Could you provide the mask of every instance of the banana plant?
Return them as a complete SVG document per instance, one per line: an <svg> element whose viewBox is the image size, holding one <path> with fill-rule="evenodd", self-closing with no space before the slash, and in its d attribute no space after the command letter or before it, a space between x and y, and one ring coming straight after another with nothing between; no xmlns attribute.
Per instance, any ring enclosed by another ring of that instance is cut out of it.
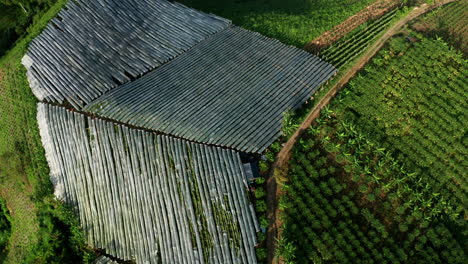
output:
<svg viewBox="0 0 468 264"><path fill-rule="evenodd" d="M391 189L393 186L392 182L389 182L385 184L382 186L382 190L383 189L385 193L388 193Z"/></svg>
<svg viewBox="0 0 468 264"><path fill-rule="evenodd" d="M379 156L383 156L385 153L385 148L376 148L375 150L376 154L381 155Z"/></svg>
<svg viewBox="0 0 468 264"><path fill-rule="evenodd" d="M367 165L365 165L363 171L364 169L364 173L368 175L371 175L372 173L369 166Z"/></svg>
<svg viewBox="0 0 468 264"><path fill-rule="evenodd" d="M314 126L310 126L308 129L309 134L314 135L318 135L320 133L320 129L318 127Z"/></svg>
<svg viewBox="0 0 468 264"><path fill-rule="evenodd" d="M322 111L324 115L327 119L330 119L334 113L329 107L328 105L324 107Z"/></svg>
<svg viewBox="0 0 468 264"><path fill-rule="evenodd" d="M371 174L372 178L373 178L375 183L379 183L382 178L380 177L376 174Z"/></svg>
<svg viewBox="0 0 468 264"><path fill-rule="evenodd" d="M342 140L346 138L346 134L342 132L340 133L337 134L337 135L340 140Z"/></svg>

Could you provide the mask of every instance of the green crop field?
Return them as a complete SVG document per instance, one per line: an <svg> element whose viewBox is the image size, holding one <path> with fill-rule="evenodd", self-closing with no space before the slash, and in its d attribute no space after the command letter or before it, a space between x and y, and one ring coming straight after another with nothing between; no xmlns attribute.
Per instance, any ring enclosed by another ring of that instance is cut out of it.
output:
<svg viewBox="0 0 468 264"><path fill-rule="evenodd" d="M383 32L386 30L393 20L394 17L399 13L399 9L394 9L381 17L373 21L369 21L363 24L321 52L320 52L319 56L326 61L334 65L335 67L340 68L350 62L357 56L366 50L367 47L372 44L375 39Z"/></svg>
<svg viewBox="0 0 468 264"><path fill-rule="evenodd" d="M10 214L11 230L5 249L0 255L4 263L70 263L89 254L85 252L84 243L84 237L79 227L78 221L72 211L53 198L53 190L49 178L49 171L40 139L36 118L36 99L30 90L26 77L26 70L21 64L21 60L26 50L28 44L60 9L66 1L59 1L34 24L28 29L29 33L18 41L13 49L0 59L0 195L4 200ZM5 241L2 232L1 243Z"/></svg>
<svg viewBox="0 0 468 264"><path fill-rule="evenodd" d="M433 37L440 36L447 40L447 42L462 50L466 57L468 53L468 32L467 28L468 22L468 18L466 10L468 9L468 1L458 1L438 8L417 20L412 24L412 28L425 33Z"/></svg>
<svg viewBox="0 0 468 264"><path fill-rule="evenodd" d="M467 132L466 91L467 63L460 52L452 48L441 39L429 39L414 34L418 42L408 43L404 37L394 38L372 61L363 71L350 82L299 142L290 161L289 181L284 188L287 194L283 196L279 206L283 209L284 232L279 252L285 259L300 263L311 261L318 263L464 263L466 238L466 196L467 188L466 175Z"/></svg>
<svg viewBox="0 0 468 264"><path fill-rule="evenodd" d="M301 48L306 44L324 32L331 29L376 0L292 0L288 1L272 0L246 0L242 1L232 0L181 0L180 2L186 5L203 11L212 13L232 20L234 24L279 40L284 43L296 46Z"/></svg>

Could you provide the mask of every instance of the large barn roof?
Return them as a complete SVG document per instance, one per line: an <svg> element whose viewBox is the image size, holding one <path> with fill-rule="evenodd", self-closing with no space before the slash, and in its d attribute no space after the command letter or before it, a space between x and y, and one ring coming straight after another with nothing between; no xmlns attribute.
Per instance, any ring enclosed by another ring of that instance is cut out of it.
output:
<svg viewBox="0 0 468 264"><path fill-rule="evenodd" d="M226 29L212 36L170 62L134 81L114 89L88 105L83 109L97 115L199 142L229 147L246 152L261 152L279 136L281 130L283 114L289 109L297 108L310 98L317 88L334 74L335 67L306 52L283 44L276 40L265 37L257 33L233 26Z"/></svg>
<svg viewBox="0 0 468 264"><path fill-rule="evenodd" d="M40 103L38 107L38 117L40 131L57 196L76 208L90 245L95 248L105 249L107 254L126 260L136 259L138 263L235 263L256 263L255 251L257 223L246 194L245 176L239 154L234 151L189 142L121 126L68 111L63 108Z"/></svg>
<svg viewBox="0 0 468 264"><path fill-rule="evenodd" d="M75 109L88 111L101 116L197 142L228 147L245 152L262 153L280 134L284 112L298 107L311 97L318 87L332 76L336 70L333 66L302 50L282 44L278 41L238 27L230 25L230 21L188 8L180 4L163 0L149 1L97 1L79 0L76 5L72 0L48 26L46 30L33 41L23 62L28 68L27 74L32 90L41 101L57 104L71 104Z"/></svg>

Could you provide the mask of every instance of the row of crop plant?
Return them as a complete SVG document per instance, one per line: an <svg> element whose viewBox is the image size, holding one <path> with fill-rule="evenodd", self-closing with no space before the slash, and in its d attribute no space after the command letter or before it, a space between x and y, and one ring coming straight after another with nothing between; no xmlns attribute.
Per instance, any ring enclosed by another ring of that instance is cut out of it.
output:
<svg viewBox="0 0 468 264"><path fill-rule="evenodd" d="M350 83L347 90L348 94L343 101L340 111L347 120L352 120L360 130L393 149L399 160L419 173L428 175L427 180L438 189L437 193L451 201L458 214L463 215L465 210L463 204L467 192L466 170L467 162L465 158L467 150L465 139L468 116L465 110L467 99L465 95L466 79L468 75L467 65L461 54L439 39L430 39L422 38L414 43L407 42L402 38L397 38L390 43L388 49L381 52L365 70Z"/></svg>
<svg viewBox="0 0 468 264"><path fill-rule="evenodd" d="M296 263L304 263L310 261L318 263L328 262L349 263L406 263L418 260L439 263L463 263L465 256L462 242L452 230L454 222L459 220L451 207L450 203L437 195L434 187L425 181L422 175L407 171L398 161L391 157L390 152L356 131L355 127L333 116L333 111L328 112L329 116L319 120L298 143L291 160L288 182L283 188L286 193L280 202L284 224L283 240L280 244L279 253L285 258Z"/></svg>
<svg viewBox="0 0 468 264"><path fill-rule="evenodd" d="M468 18L467 14L468 10L468 1L462 1L464 0L451 3L434 10L423 17L414 22L411 26L414 29L426 33L430 36L434 37L436 36L443 37L450 43L462 51L466 56L468 53L468 32L467 28L468 22Z"/></svg>
<svg viewBox="0 0 468 264"><path fill-rule="evenodd" d="M396 8L373 21L367 22L359 27L328 47L319 54L321 58L334 65L335 67L340 68L347 64L366 49L373 41L377 36L385 30L400 10Z"/></svg>
<svg viewBox="0 0 468 264"><path fill-rule="evenodd" d="M284 226L283 238L280 242L279 254L285 259L298 263L315 262L364 263L409 263L421 261L428 263L463 263L466 258L464 247L466 239L466 172L464 168L468 165L464 157L467 152L466 136L467 114L464 110L467 102L464 90L466 86L467 66L462 54L440 39L429 39L410 31L411 41L404 37L396 37L376 56L368 66L350 82L328 108L324 109L321 116L298 143L290 160L289 181L284 187L286 194L280 201Z"/></svg>

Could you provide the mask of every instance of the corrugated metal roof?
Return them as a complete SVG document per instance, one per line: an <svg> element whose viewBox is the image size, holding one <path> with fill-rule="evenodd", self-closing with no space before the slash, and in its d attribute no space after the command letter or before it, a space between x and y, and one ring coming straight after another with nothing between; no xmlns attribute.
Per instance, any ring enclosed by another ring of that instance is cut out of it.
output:
<svg viewBox="0 0 468 264"><path fill-rule="evenodd" d="M40 103L38 107L38 122L57 197L72 205L76 208L91 247L105 249L106 253L124 260L136 259L137 263L225 263L256 263L254 247L256 243L255 229L258 225L246 194L245 176L239 154L235 151L208 146L115 125L105 121L89 118L77 113L68 111L63 108Z"/></svg>
<svg viewBox="0 0 468 264"><path fill-rule="evenodd" d="M229 147L246 152L262 152L280 135L283 113L300 106L311 97L318 87L332 76L336 70L333 66L306 52L283 44L276 40L265 37L257 33L233 26L214 35L168 63L132 82L121 86L107 93L83 109L98 115L145 128L173 135L198 142Z"/></svg>
<svg viewBox="0 0 468 264"><path fill-rule="evenodd" d="M105 256L99 256L94 262L94 264L116 264L118 263Z"/></svg>
<svg viewBox="0 0 468 264"><path fill-rule="evenodd" d="M195 10L178 3L161 0L141 0L137 1L125 0L114 1L110 0L93 1L89 0L68 1L65 8L59 13L57 18L52 19L44 31L32 41L23 62L28 69L27 73L31 88L39 100L57 103L67 102L78 108L100 96L105 92L167 62L192 47L212 34L224 29L230 24L229 20Z"/></svg>

